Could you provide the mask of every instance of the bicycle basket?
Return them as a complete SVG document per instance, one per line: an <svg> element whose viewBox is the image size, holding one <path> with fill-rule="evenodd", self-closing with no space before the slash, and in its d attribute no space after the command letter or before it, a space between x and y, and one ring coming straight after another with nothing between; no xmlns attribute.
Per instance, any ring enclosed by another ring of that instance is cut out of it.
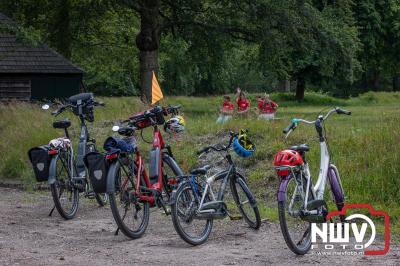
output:
<svg viewBox="0 0 400 266"><path fill-rule="evenodd" d="M102 153L96 152L89 152L84 158L84 162L88 170L89 174L89 178L92 185L93 191L96 193L105 193L107 189L107 185L108 163L105 159L105 157Z"/></svg>
<svg viewBox="0 0 400 266"><path fill-rule="evenodd" d="M32 148L28 151L28 155L34 171L36 179L39 182L47 181L48 180L49 172L49 167L51 159L49 155L48 154L49 146L45 145L41 146Z"/></svg>

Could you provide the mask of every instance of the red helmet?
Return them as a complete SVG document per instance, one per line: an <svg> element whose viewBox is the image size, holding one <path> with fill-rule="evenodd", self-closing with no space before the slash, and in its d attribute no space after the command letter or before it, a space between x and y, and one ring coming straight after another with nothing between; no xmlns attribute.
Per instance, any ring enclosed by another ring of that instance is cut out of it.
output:
<svg viewBox="0 0 400 266"><path fill-rule="evenodd" d="M301 155L296 151L292 150L282 150L277 153L274 158L274 165L275 167L282 166L295 166L303 164L303 160ZM278 170L278 175L281 176L285 176L289 174L289 170Z"/></svg>

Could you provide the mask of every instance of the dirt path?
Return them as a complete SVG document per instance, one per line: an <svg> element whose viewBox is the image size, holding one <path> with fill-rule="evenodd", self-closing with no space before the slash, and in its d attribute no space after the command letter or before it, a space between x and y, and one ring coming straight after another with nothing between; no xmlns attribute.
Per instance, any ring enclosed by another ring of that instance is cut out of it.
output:
<svg viewBox="0 0 400 266"><path fill-rule="evenodd" d="M0 265L130 265L134 264L147 265L161 264L204 265L267 265L271 264L288 265L301 264L360 265L379 264L400 265L400 248L392 246L389 254L383 257L349 256L325 256L313 254L302 256L296 256L288 250L284 242L278 225L264 222L258 233L249 229L240 221L232 221L224 220L214 225L213 233L207 243L198 247L192 247L183 242L175 232L172 225L171 219L155 209L151 212L150 224L144 237L138 240L129 240L122 234L115 236L114 232L116 228L109 208L97 208L93 202L83 199L76 218L66 222L55 211L52 217L47 216L52 206L52 202L48 192L30 193L12 189L0 188Z"/></svg>

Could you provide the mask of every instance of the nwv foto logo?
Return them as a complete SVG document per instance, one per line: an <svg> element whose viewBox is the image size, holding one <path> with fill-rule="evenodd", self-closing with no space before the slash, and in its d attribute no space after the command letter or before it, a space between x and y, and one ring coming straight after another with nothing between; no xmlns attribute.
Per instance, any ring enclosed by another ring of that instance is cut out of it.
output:
<svg viewBox="0 0 400 266"><path fill-rule="evenodd" d="M348 204L340 211L329 212L326 220L330 220L333 216L342 215L346 215L346 209L354 209L367 208L372 216L383 216L385 221L385 245L383 250L366 250L370 245L374 243L376 236L376 228L374 223L368 216L361 214L353 214L344 219L348 222L346 223L323 223L321 224L311 223L311 236L312 244L311 249L318 248L317 237L321 239L324 244L324 249L331 250L338 247L344 250L352 247L357 250L363 250L365 255L381 255L386 254L389 250L390 235L389 224L389 217L387 213L382 211L375 211L370 204ZM355 240L354 244L350 244L350 229L352 232ZM356 219L362 220L364 222L351 222ZM368 227L370 234L366 234Z"/></svg>

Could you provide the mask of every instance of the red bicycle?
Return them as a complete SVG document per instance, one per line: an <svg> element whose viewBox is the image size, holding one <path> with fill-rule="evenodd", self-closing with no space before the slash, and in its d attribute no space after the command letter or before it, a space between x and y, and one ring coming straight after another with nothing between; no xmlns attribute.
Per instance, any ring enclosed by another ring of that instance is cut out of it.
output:
<svg viewBox="0 0 400 266"><path fill-rule="evenodd" d="M169 198L176 183L176 176L182 176L183 172L174 159L172 153L171 148L165 144L158 126L165 124L164 116L171 114L176 115L180 106L164 107L156 106L148 111L138 114L123 122L128 124L123 127L115 127L112 129L125 137L121 140L117 139L114 144L121 147L114 149L108 148L108 153L106 156L106 161L108 166L107 183L107 194L109 195L110 205L114 218L118 226L116 235L120 229L126 236L135 239L141 237L144 233L148 225L149 217L149 208L155 206L163 208L166 214L170 214L166 207L169 202ZM136 143L135 132L148 127L153 127L153 138L149 161L149 174L147 174L144 162Z"/></svg>

